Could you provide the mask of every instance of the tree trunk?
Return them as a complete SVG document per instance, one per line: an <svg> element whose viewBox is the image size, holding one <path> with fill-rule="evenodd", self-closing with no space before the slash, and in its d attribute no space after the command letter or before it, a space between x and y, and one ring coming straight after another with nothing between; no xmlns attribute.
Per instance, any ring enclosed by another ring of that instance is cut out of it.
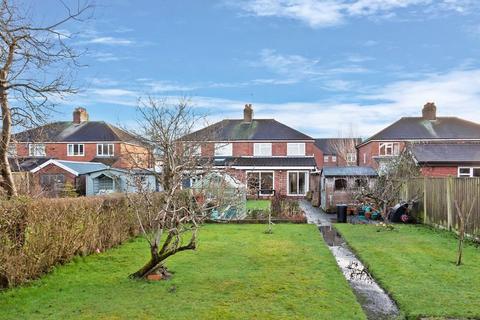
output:
<svg viewBox="0 0 480 320"><path fill-rule="evenodd" d="M10 109L8 105L8 98L6 89L7 85L6 75L5 71L0 71L0 103L2 114L2 130L0 142L0 172L2 180L0 184L7 194L8 198L17 197L17 192L11 171L10 165L8 159L8 148L10 143L11 135L12 117Z"/></svg>

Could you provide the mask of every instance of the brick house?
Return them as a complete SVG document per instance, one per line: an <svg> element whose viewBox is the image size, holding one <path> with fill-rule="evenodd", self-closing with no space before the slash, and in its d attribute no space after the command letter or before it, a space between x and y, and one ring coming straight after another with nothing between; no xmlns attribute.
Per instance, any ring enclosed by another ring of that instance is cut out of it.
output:
<svg viewBox="0 0 480 320"><path fill-rule="evenodd" d="M85 108L75 108L72 121L64 121L52 123L22 132L13 135L9 152L10 157L20 162L36 159L52 159L81 162L99 162L115 168L152 167L152 158L148 147L144 145L132 135L117 127L102 121L91 121Z"/></svg>
<svg viewBox="0 0 480 320"><path fill-rule="evenodd" d="M244 107L243 119L226 119L188 135L182 139L185 143L201 141L199 155L204 158L214 159L215 167L226 170L233 176L247 185L249 197L269 197L275 194L292 197L304 197L309 190L310 182L310 174L316 167L314 153L314 139L273 119L254 119L252 106L248 104Z"/></svg>
<svg viewBox="0 0 480 320"><path fill-rule="evenodd" d="M463 177L480 175L480 124L455 117L437 117L435 103L427 103L423 108L421 117L404 117L366 140L357 146L359 166L369 166L379 169L387 161L401 152L407 144L411 145L412 154L420 166L423 174L429 176L456 176Z"/></svg>
<svg viewBox="0 0 480 320"><path fill-rule="evenodd" d="M356 146L361 142L361 138L317 138L314 143L316 164L318 168L337 166L344 166L357 165L357 153ZM338 149L344 149L340 155Z"/></svg>

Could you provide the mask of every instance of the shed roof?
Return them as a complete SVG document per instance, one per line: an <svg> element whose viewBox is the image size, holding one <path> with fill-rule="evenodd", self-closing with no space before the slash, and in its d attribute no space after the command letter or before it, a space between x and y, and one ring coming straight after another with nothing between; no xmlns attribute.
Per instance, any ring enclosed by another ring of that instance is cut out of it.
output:
<svg viewBox="0 0 480 320"><path fill-rule="evenodd" d="M322 174L327 177L336 176L368 176L373 177L378 175L376 171L371 167L353 166L345 166L341 167L324 167L322 170Z"/></svg>
<svg viewBox="0 0 480 320"><path fill-rule="evenodd" d="M34 173L49 165L54 165L59 167L77 176L104 169L108 167L102 163L88 162L71 161L51 159L47 161L30 170L33 174Z"/></svg>

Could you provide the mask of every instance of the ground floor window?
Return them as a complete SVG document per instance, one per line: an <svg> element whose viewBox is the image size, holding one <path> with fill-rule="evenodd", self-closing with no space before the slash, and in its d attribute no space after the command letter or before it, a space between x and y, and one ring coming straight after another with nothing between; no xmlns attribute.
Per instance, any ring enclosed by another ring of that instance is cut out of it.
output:
<svg viewBox="0 0 480 320"><path fill-rule="evenodd" d="M480 167L459 167L458 170L458 177L480 177Z"/></svg>
<svg viewBox="0 0 480 320"><path fill-rule="evenodd" d="M273 195L274 191L274 175L273 171L253 171L251 172L247 172L247 185L249 193L253 194L266 195Z"/></svg>
<svg viewBox="0 0 480 320"><path fill-rule="evenodd" d="M304 171L289 171L288 174L287 184L288 190L288 195L300 196L305 195L308 190L308 172Z"/></svg>

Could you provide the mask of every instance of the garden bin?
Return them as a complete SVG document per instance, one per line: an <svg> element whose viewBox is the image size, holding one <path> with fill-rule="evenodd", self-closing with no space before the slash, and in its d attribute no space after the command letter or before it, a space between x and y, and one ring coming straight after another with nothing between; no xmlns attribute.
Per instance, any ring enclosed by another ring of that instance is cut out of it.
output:
<svg viewBox="0 0 480 320"><path fill-rule="evenodd" d="M347 221L347 210L348 206L344 204L339 204L336 209L337 213L337 222L340 223L346 223Z"/></svg>

